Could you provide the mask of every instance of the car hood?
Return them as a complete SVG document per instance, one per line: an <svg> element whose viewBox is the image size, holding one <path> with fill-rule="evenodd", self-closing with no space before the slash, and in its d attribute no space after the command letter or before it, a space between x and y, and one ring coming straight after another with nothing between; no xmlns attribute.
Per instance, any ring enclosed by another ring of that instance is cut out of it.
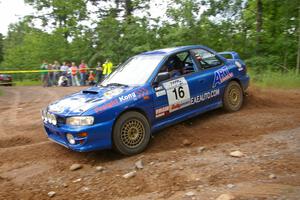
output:
<svg viewBox="0 0 300 200"><path fill-rule="evenodd" d="M92 87L74 94L65 97L61 99L56 101L48 106L47 110L53 113L60 115L69 116L80 115L89 110L90 109L105 103L110 100L125 93L132 91L135 87L115 86L112 86L108 87Z"/></svg>

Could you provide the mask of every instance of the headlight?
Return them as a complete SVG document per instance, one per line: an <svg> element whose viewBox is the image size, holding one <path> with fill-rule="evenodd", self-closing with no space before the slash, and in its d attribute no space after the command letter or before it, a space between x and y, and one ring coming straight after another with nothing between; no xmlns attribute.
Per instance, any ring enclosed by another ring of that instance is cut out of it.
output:
<svg viewBox="0 0 300 200"><path fill-rule="evenodd" d="M67 118L66 123L67 124L77 126L83 126L92 125L94 121L94 117L90 116L77 116L75 117L71 117Z"/></svg>
<svg viewBox="0 0 300 200"><path fill-rule="evenodd" d="M51 116L49 112L47 112L46 115L46 121L49 121L47 122L52 123Z"/></svg>
<svg viewBox="0 0 300 200"><path fill-rule="evenodd" d="M53 125L57 125L57 121L55 115L51 114L50 115L51 122Z"/></svg>
<svg viewBox="0 0 300 200"><path fill-rule="evenodd" d="M69 133L67 134L66 135L67 139L70 144L75 144L75 140L73 135Z"/></svg>
<svg viewBox="0 0 300 200"><path fill-rule="evenodd" d="M48 112L44 110L42 110L42 118L44 122L46 122L50 123L54 125L57 125L57 120L55 115Z"/></svg>

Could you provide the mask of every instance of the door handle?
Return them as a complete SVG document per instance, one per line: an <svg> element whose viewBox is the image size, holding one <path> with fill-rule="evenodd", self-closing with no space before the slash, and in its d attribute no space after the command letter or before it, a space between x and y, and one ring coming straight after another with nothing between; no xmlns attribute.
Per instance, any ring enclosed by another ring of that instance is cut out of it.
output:
<svg viewBox="0 0 300 200"><path fill-rule="evenodd" d="M197 81L200 83L203 83L205 81L202 79Z"/></svg>

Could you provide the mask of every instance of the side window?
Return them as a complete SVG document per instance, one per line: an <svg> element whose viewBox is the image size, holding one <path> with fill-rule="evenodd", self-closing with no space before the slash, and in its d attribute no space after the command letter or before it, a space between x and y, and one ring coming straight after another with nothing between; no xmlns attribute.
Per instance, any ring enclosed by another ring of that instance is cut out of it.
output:
<svg viewBox="0 0 300 200"><path fill-rule="evenodd" d="M167 72L170 74L170 78L179 77L183 75L191 73L196 71L197 68L195 63L191 56L190 52L186 51L185 52L181 52L177 54L170 56L166 62L160 70L160 72Z"/></svg>
<svg viewBox="0 0 300 200"><path fill-rule="evenodd" d="M201 68L205 69L217 66L222 64L221 60L218 59L215 54L212 53L206 50L202 49L195 49L191 51L194 53L194 54L201 67Z"/></svg>

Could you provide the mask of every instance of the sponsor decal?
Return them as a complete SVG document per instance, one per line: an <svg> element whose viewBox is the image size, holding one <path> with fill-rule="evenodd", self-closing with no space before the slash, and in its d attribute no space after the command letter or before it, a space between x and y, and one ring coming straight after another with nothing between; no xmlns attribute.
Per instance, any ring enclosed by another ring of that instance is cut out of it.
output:
<svg viewBox="0 0 300 200"><path fill-rule="evenodd" d="M174 104L170 106L170 110L174 111L180 109L181 108L181 104Z"/></svg>
<svg viewBox="0 0 300 200"><path fill-rule="evenodd" d="M164 116L168 114L169 112L169 106L165 106L160 108L159 108L155 110L155 112L156 118Z"/></svg>
<svg viewBox="0 0 300 200"><path fill-rule="evenodd" d="M163 96L167 94L165 90L160 90L162 91L157 91L156 93L156 97L158 97Z"/></svg>
<svg viewBox="0 0 300 200"><path fill-rule="evenodd" d="M123 89L119 88L115 88L117 89L114 89L110 91L105 92L103 95L106 99L111 99L111 98L120 94L123 92Z"/></svg>
<svg viewBox="0 0 300 200"><path fill-rule="evenodd" d="M187 83L184 77L181 78L180 78L164 83L163 84L164 88L168 90L169 89L175 88L183 85L187 84Z"/></svg>
<svg viewBox="0 0 300 200"><path fill-rule="evenodd" d="M132 99L136 99L137 97L136 93L134 92L131 93L127 95L124 95L119 97L119 101L122 102L127 101Z"/></svg>
<svg viewBox="0 0 300 200"><path fill-rule="evenodd" d="M190 105L202 102L210 99L219 95L220 95L220 89L215 89L208 92L205 92L197 96L191 98L190 101L190 102L179 103L173 104L169 106L165 106L155 110L155 117L157 118L168 115L170 113L186 107Z"/></svg>
<svg viewBox="0 0 300 200"><path fill-rule="evenodd" d="M118 104L120 102L116 99L115 99L111 101L110 102L103 105L99 107L97 107L93 110L97 113L107 109L111 108Z"/></svg>
<svg viewBox="0 0 300 200"><path fill-rule="evenodd" d="M157 91L163 90L163 87L161 86L157 86L159 87L154 88L156 92Z"/></svg>
<svg viewBox="0 0 300 200"><path fill-rule="evenodd" d="M230 70L225 66L218 70L214 72L214 77L213 86L212 86L213 88L216 87L216 86L221 84L227 80L233 77L233 73L228 71Z"/></svg>
<svg viewBox="0 0 300 200"><path fill-rule="evenodd" d="M94 100L99 100L97 99L91 98L87 98L81 95L76 94L73 96L66 97L66 98L55 102L48 107L49 111L57 114L65 112L82 112L87 110L94 106Z"/></svg>
<svg viewBox="0 0 300 200"><path fill-rule="evenodd" d="M194 104L202 102L210 99L219 95L220 95L220 89L217 89L210 91L191 98L191 104Z"/></svg>
<svg viewBox="0 0 300 200"><path fill-rule="evenodd" d="M141 88L136 91L135 92L136 96L139 98L141 98L145 96L149 95L149 93L147 89L145 88Z"/></svg>

